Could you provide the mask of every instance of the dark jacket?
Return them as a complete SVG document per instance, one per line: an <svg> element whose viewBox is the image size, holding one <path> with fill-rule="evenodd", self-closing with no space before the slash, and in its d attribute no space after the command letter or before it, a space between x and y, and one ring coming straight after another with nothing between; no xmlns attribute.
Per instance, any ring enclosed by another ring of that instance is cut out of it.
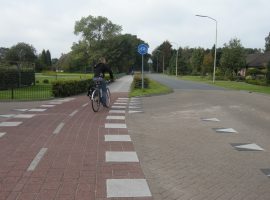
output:
<svg viewBox="0 0 270 200"><path fill-rule="evenodd" d="M94 77L100 77L104 78L105 76L105 74L106 72L110 74L110 79L112 79L113 81L114 76L113 78L113 73L110 67L107 65L103 63L98 63L94 68Z"/></svg>

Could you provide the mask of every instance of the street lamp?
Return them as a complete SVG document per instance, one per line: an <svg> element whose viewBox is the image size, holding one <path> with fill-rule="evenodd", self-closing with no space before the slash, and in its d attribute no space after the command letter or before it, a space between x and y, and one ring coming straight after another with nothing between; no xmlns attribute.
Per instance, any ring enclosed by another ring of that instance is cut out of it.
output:
<svg viewBox="0 0 270 200"><path fill-rule="evenodd" d="M179 47L177 43L173 42L170 42L176 44L177 48L176 62L176 76L178 76L178 70L177 72L178 68L178 53Z"/></svg>
<svg viewBox="0 0 270 200"><path fill-rule="evenodd" d="M216 62L216 55L217 41L217 20L209 16L201 15L195 15L198 17L205 17L210 19L214 21L215 21L216 25L216 29L215 44L215 48L214 63L213 78L213 83L215 83L215 76Z"/></svg>

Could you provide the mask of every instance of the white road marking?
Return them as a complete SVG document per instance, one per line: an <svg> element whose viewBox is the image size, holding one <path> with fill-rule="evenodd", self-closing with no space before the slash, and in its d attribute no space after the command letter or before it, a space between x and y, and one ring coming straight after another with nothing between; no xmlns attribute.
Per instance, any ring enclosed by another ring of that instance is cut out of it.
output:
<svg viewBox="0 0 270 200"><path fill-rule="evenodd" d="M81 106L84 107L85 107L90 103L86 103Z"/></svg>
<svg viewBox="0 0 270 200"><path fill-rule="evenodd" d="M0 138L4 136L6 133L7 132L0 132Z"/></svg>
<svg viewBox="0 0 270 200"><path fill-rule="evenodd" d="M0 127L14 127L19 125L23 122L0 122Z"/></svg>
<svg viewBox="0 0 270 200"><path fill-rule="evenodd" d="M110 110L109 113L115 113L124 114L125 112L125 110Z"/></svg>
<svg viewBox="0 0 270 200"><path fill-rule="evenodd" d="M78 110L73 111L69 116L72 117L78 112L80 111Z"/></svg>
<svg viewBox="0 0 270 200"><path fill-rule="evenodd" d="M106 119L111 120L125 120L125 116L114 116L110 115L106 117Z"/></svg>
<svg viewBox="0 0 270 200"><path fill-rule="evenodd" d="M109 141L114 142L114 141L117 142L115 141L124 142L130 142L131 140L130 136L128 135L105 135L105 141L107 142L111 142Z"/></svg>
<svg viewBox="0 0 270 200"><path fill-rule="evenodd" d="M58 134L64 126L65 125L62 121L56 128L53 132L53 134Z"/></svg>
<svg viewBox="0 0 270 200"><path fill-rule="evenodd" d="M110 151L106 151L106 162L139 162L139 160L137 156L136 152L124 152Z"/></svg>
<svg viewBox="0 0 270 200"><path fill-rule="evenodd" d="M48 109L37 109L33 108L35 109L30 109L27 111L32 112L43 112L47 110Z"/></svg>
<svg viewBox="0 0 270 200"><path fill-rule="evenodd" d="M201 120L204 121L208 121L219 122L220 120L216 118L205 118Z"/></svg>
<svg viewBox="0 0 270 200"><path fill-rule="evenodd" d="M232 128L222 128L218 129L215 129L217 133L218 132L231 133L239 133L237 131Z"/></svg>
<svg viewBox="0 0 270 200"><path fill-rule="evenodd" d="M44 107L48 108L55 107L55 105L42 105L39 107Z"/></svg>
<svg viewBox="0 0 270 200"><path fill-rule="evenodd" d="M111 198L132 197L150 197L152 196L147 183L145 179L107 179L106 182L107 194L107 198Z"/></svg>
<svg viewBox="0 0 270 200"><path fill-rule="evenodd" d="M250 143L252 144L247 144L235 146L235 148L241 149L252 150L259 151L263 151L265 150L256 144L254 143Z"/></svg>
<svg viewBox="0 0 270 200"><path fill-rule="evenodd" d="M27 171L31 171L35 170L35 169L45 154L47 150L47 148L42 148L33 160L27 170Z"/></svg>
<svg viewBox="0 0 270 200"><path fill-rule="evenodd" d="M105 128L127 128L126 124L120 123L105 123Z"/></svg>

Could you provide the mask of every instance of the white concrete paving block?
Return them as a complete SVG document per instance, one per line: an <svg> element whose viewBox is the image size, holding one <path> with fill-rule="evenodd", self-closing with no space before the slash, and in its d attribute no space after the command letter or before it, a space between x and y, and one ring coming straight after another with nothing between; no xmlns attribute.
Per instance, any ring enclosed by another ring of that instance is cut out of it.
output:
<svg viewBox="0 0 270 200"><path fill-rule="evenodd" d="M118 100L129 100L129 98L121 97L119 97Z"/></svg>
<svg viewBox="0 0 270 200"><path fill-rule="evenodd" d="M27 171L31 171L35 170L35 169L41 160L44 156L47 150L47 148L42 148L33 160L29 166L27 170Z"/></svg>
<svg viewBox="0 0 270 200"><path fill-rule="evenodd" d="M127 105L127 103L125 102L116 102L113 104L118 105Z"/></svg>
<svg viewBox="0 0 270 200"><path fill-rule="evenodd" d="M16 111L22 111L23 112L29 110L27 109L13 109Z"/></svg>
<svg viewBox="0 0 270 200"><path fill-rule="evenodd" d="M0 122L0 127L14 127L19 125L23 122Z"/></svg>
<svg viewBox="0 0 270 200"><path fill-rule="evenodd" d="M127 108L132 109L141 109L141 107L137 106L130 106Z"/></svg>
<svg viewBox="0 0 270 200"><path fill-rule="evenodd" d="M109 113L113 113L124 114L125 112L125 110L110 110Z"/></svg>
<svg viewBox="0 0 270 200"><path fill-rule="evenodd" d="M35 109L31 109L27 110L30 112L43 112L47 110L48 109L43 109L33 108Z"/></svg>
<svg viewBox="0 0 270 200"><path fill-rule="evenodd" d="M139 160L137 156L136 152L124 152L120 151L122 152L114 151L106 151L106 162L139 162Z"/></svg>
<svg viewBox="0 0 270 200"><path fill-rule="evenodd" d="M11 118L15 116L15 114L6 114L4 115L0 115L0 117L5 118Z"/></svg>
<svg viewBox="0 0 270 200"><path fill-rule="evenodd" d="M35 116L35 114L18 114L13 117L15 118L31 118Z"/></svg>
<svg viewBox="0 0 270 200"><path fill-rule="evenodd" d="M55 105L41 105L40 107L50 108L55 107Z"/></svg>
<svg viewBox="0 0 270 200"><path fill-rule="evenodd" d="M54 104L59 105L57 104L62 104L64 102L58 101L52 101L47 104Z"/></svg>
<svg viewBox="0 0 270 200"><path fill-rule="evenodd" d="M125 116L116 116L110 115L105 118L108 120L125 120Z"/></svg>
<svg viewBox="0 0 270 200"><path fill-rule="evenodd" d="M117 142L115 141L120 142L130 142L131 140L130 136L128 135L105 135L105 141L108 142Z"/></svg>
<svg viewBox="0 0 270 200"><path fill-rule="evenodd" d="M106 182L107 194L107 198L111 198L132 197L150 197L152 196L148 185L145 179L107 179Z"/></svg>
<svg viewBox="0 0 270 200"><path fill-rule="evenodd" d="M122 129L123 128L127 128L126 124L120 123L105 123L105 128L118 128Z"/></svg>
<svg viewBox="0 0 270 200"><path fill-rule="evenodd" d="M6 133L7 132L0 132L0 138L4 136Z"/></svg>
<svg viewBox="0 0 270 200"><path fill-rule="evenodd" d="M116 106L114 105L110 107L113 109L125 109L127 107L125 106L117 106L119 105Z"/></svg>
<svg viewBox="0 0 270 200"><path fill-rule="evenodd" d="M237 131L232 128L218 128L220 129L215 129L217 133L218 132L231 133L239 133Z"/></svg>
<svg viewBox="0 0 270 200"><path fill-rule="evenodd" d="M202 121L206 121L219 122L220 120L216 118L203 118Z"/></svg>
<svg viewBox="0 0 270 200"><path fill-rule="evenodd" d="M144 111L134 110L129 110L128 112L129 114L138 113L142 113Z"/></svg>

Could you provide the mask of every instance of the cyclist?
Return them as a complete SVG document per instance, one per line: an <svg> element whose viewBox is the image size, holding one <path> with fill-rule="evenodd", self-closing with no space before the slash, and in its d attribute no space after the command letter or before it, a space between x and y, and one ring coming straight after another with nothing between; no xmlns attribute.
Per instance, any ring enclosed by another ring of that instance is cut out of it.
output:
<svg viewBox="0 0 270 200"><path fill-rule="evenodd" d="M105 74L106 72L110 74L110 78L112 81L114 80L113 73L111 69L106 63L106 59L103 57L102 56L99 60L98 64L94 67L94 81L100 81L101 85L102 93L102 98L101 100L104 107L108 107L106 105L106 90Z"/></svg>

